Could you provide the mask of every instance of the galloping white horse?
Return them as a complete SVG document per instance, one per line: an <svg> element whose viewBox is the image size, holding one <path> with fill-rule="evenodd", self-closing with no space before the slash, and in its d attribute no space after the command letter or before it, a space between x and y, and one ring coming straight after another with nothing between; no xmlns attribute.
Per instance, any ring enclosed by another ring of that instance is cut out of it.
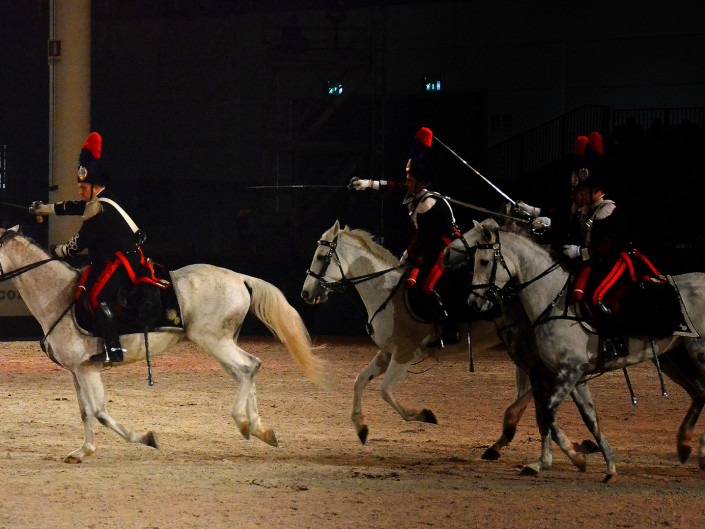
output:
<svg viewBox="0 0 705 529"><path fill-rule="evenodd" d="M329 292L354 285L364 304L368 315L368 330L379 351L363 371L356 376L351 419L361 442L365 444L369 431L361 407L362 394L372 378L385 374L380 390L383 399L393 407L405 421L437 422L433 413L427 409L415 409L404 406L393 396L392 389L402 378L412 364L435 354L456 355L467 351L467 345L461 344L440 350L428 349L426 344L437 338L439 331L433 323L423 321L409 312L405 302L404 287L400 285L404 271L393 254L373 241L370 234L362 230L341 229L338 221L321 236L300 296L309 304L327 302ZM475 352L499 344L494 322L479 320L472 323L472 345Z"/></svg>
<svg viewBox="0 0 705 529"><path fill-rule="evenodd" d="M703 378L705 374L705 341L702 336L705 331L705 273L692 273L673 277L684 304L699 337L672 336L651 341L650 337L631 337L629 341L629 357L606 359L598 354L598 336L579 323L579 317L567 300L569 273L557 263L550 253L527 236L477 225L464 236L468 245L475 248L473 279L475 290L468 300L470 304L482 312L491 302L488 293L492 292L494 298L511 296L510 288L514 290L534 329L539 356L553 376L543 380L544 388L537 397L536 402L542 440L542 454L539 461L527 467L537 473L550 467L552 463L550 429L554 426L557 409L577 384L591 374L618 369L653 358L652 345L659 354L670 352L663 369L688 391L694 401L679 431L679 456L684 462L690 454L690 435L703 406ZM598 429L597 440L607 464L606 483L618 480L614 455ZM705 432L700 438L699 467L705 471ZM462 253L465 249L456 244L448 253ZM687 362L692 368L683 367Z"/></svg>
<svg viewBox="0 0 705 529"><path fill-rule="evenodd" d="M310 380L320 384L324 381L321 362L312 353L310 338L301 318L277 288L262 280L206 264L194 264L171 272L171 279L180 304L183 327L149 333L150 356L161 353L186 336L217 360L229 375L240 384L231 413L242 435L249 440L250 434L273 446L278 444L273 429L263 427L257 408L255 376L262 361L237 346L236 341L245 316L251 311L284 343L297 364ZM102 340L84 333L77 326L70 311L80 274L78 270L59 260L52 260L44 249L15 231L0 229L0 281L27 266L26 271L14 277L13 281L22 298L45 332L47 355L70 372L75 386L84 430L84 442L80 448L68 454L64 461L68 463L79 463L96 451L94 420L112 429L127 441L158 448L154 432L137 433L116 422L108 413L100 371L103 366L87 361L102 348ZM139 334L121 336L121 344L127 351L124 364L145 359L144 335ZM36 268L32 266L42 261L47 261Z"/></svg>
<svg viewBox="0 0 705 529"><path fill-rule="evenodd" d="M300 295L309 303L321 303L326 301L330 292L354 285L366 308L368 317L368 330L379 351L363 371L356 376L351 418L361 443L366 442L369 431L361 406L362 394L370 381L377 376L386 375L380 389L383 399L391 405L404 420L437 423L434 413L427 409L418 410L406 407L393 398L392 389L412 364L432 355L456 355L467 351L463 345L441 350L429 349L424 345L437 337L438 329L431 323L421 321L410 313L404 298L404 288L400 286L404 271L399 262L389 251L374 242L370 234L361 230L341 229L338 221L321 236ZM500 456L499 451L511 442L518 423L531 397L529 378L523 368L516 368L517 400L505 410L502 435L483 455L483 459L494 460ZM471 325L473 351L479 351L500 344L496 325L494 321L476 320ZM592 451L588 444L571 444L556 425L554 433L560 445L578 468L585 468L584 451ZM583 414L592 405L588 389L579 388L572 397ZM525 346L517 340L508 340L509 347ZM504 329L501 334L514 333L515 326Z"/></svg>

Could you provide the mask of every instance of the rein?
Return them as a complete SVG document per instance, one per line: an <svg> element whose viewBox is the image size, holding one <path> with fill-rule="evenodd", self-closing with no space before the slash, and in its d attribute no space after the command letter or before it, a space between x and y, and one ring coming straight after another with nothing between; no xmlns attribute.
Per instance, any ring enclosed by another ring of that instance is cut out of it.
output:
<svg viewBox="0 0 705 529"><path fill-rule="evenodd" d="M42 260L20 267L5 274L1 261L0 264L0 282L12 279L29 271L39 267L47 263L59 259L56 257L52 257L47 259ZM0 237L0 246L1 248L5 241L16 236L18 233L7 229Z"/></svg>

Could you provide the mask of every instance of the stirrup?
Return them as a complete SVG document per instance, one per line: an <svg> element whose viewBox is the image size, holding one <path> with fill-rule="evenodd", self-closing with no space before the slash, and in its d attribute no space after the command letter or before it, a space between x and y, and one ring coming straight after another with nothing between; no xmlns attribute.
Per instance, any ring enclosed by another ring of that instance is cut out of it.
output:
<svg viewBox="0 0 705 529"><path fill-rule="evenodd" d="M427 347L432 348L444 348L448 346L456 345L460 342L458 332L452 333L444 334L436 340L427 344Z"/></svg>
<svg viewBox="0 0 705 529"><path fill-rule="evenodd" d="M612 337L603 339L602 344L602 351L606 357L613 359L616 358L623 358L629 356L629 350L627 345L622 337Z"/></svg>
<svg viewBox="0 0 705 529"><path fill-rule="evenodd" d="M118 363L123 362L125 352L127 351L118 345L114 345L108 346L106 342L103 352L93 355L88 359L93 362L112 363Z"/></svg>

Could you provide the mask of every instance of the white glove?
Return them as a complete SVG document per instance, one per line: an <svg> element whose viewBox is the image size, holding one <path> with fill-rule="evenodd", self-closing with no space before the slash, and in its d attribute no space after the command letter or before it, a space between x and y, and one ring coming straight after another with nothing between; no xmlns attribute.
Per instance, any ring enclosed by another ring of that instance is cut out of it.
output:
<svg viewBox="0 0 705 529"><path fill-rule="evenodd" d="M55 213L54 208L54 204L45 204L40 201L34 201L28 208L30 214L35 215L47 215Z"/></svg>
<svg viewBox="0 0 705 529"><path fill-rule="evenodd" d="M358 177L353 177L348 184L348 188L353 190L360 191L369 188L373 189L378 190L380 186L380 181L376 180L362 179L356 178Z"/></svg>
<svg viewBox="0 0 705 529"><path fill-rule="evenodd" d="M541 209L536 207L531 206L521 201L516 202L516 207L523 211L532 217L537 217L541 214Z"/></svg>
<svg viewBox="0 0 705 529"><path fill-rule="evenodd" d="M399 261L399 264L402 265L406 264L406 263L408 259L408 252L405 250L402 255Z"/></svg>
<svg viewBox="0 0 705 529"><path fill-rule="evenodd" d="M531 225L532 229L539 232L543 232L551 227L551 219L548 217L536 217L531 221Z"/></svg>
<svg viewBox="0 0 705 529"><path fill-rule="evenodd" d="M68 255L65 245L56 245L58 246L53 246L50 250L52 254L60 259L65 259Z"/></svg>
<svg viewBox="0 0 705 529"><path fill-rule="evenodd" d="M564 245L563 248L563 252L567 257L571 259L575 259L579 257L581 255L580 248L578 245Z"/></svg>

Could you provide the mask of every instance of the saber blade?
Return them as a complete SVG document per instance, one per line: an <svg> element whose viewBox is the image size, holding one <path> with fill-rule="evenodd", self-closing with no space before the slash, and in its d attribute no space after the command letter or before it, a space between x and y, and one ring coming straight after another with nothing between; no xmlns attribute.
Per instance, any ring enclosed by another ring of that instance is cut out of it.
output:
<svg viewBox="0 0 705 529"><path fill-rule="evenodd" d="M276 190L281 189L304 189L325 188L329 188L340 189L347 188L347 186L341 185L317 185L273 185L251 186L247 186L246 189L272 189Z"/></svg>
<svg viewBox="0 0 705 529"><path fill-rule="evenodd" d="M506 198L514 207L517 203L513 200L493 183L488 179L480 173L467 162L462 158L452 149L442 141L436 136L434 136L434 140L438 142L460 161L481 178L501 195Z"/></svg>

